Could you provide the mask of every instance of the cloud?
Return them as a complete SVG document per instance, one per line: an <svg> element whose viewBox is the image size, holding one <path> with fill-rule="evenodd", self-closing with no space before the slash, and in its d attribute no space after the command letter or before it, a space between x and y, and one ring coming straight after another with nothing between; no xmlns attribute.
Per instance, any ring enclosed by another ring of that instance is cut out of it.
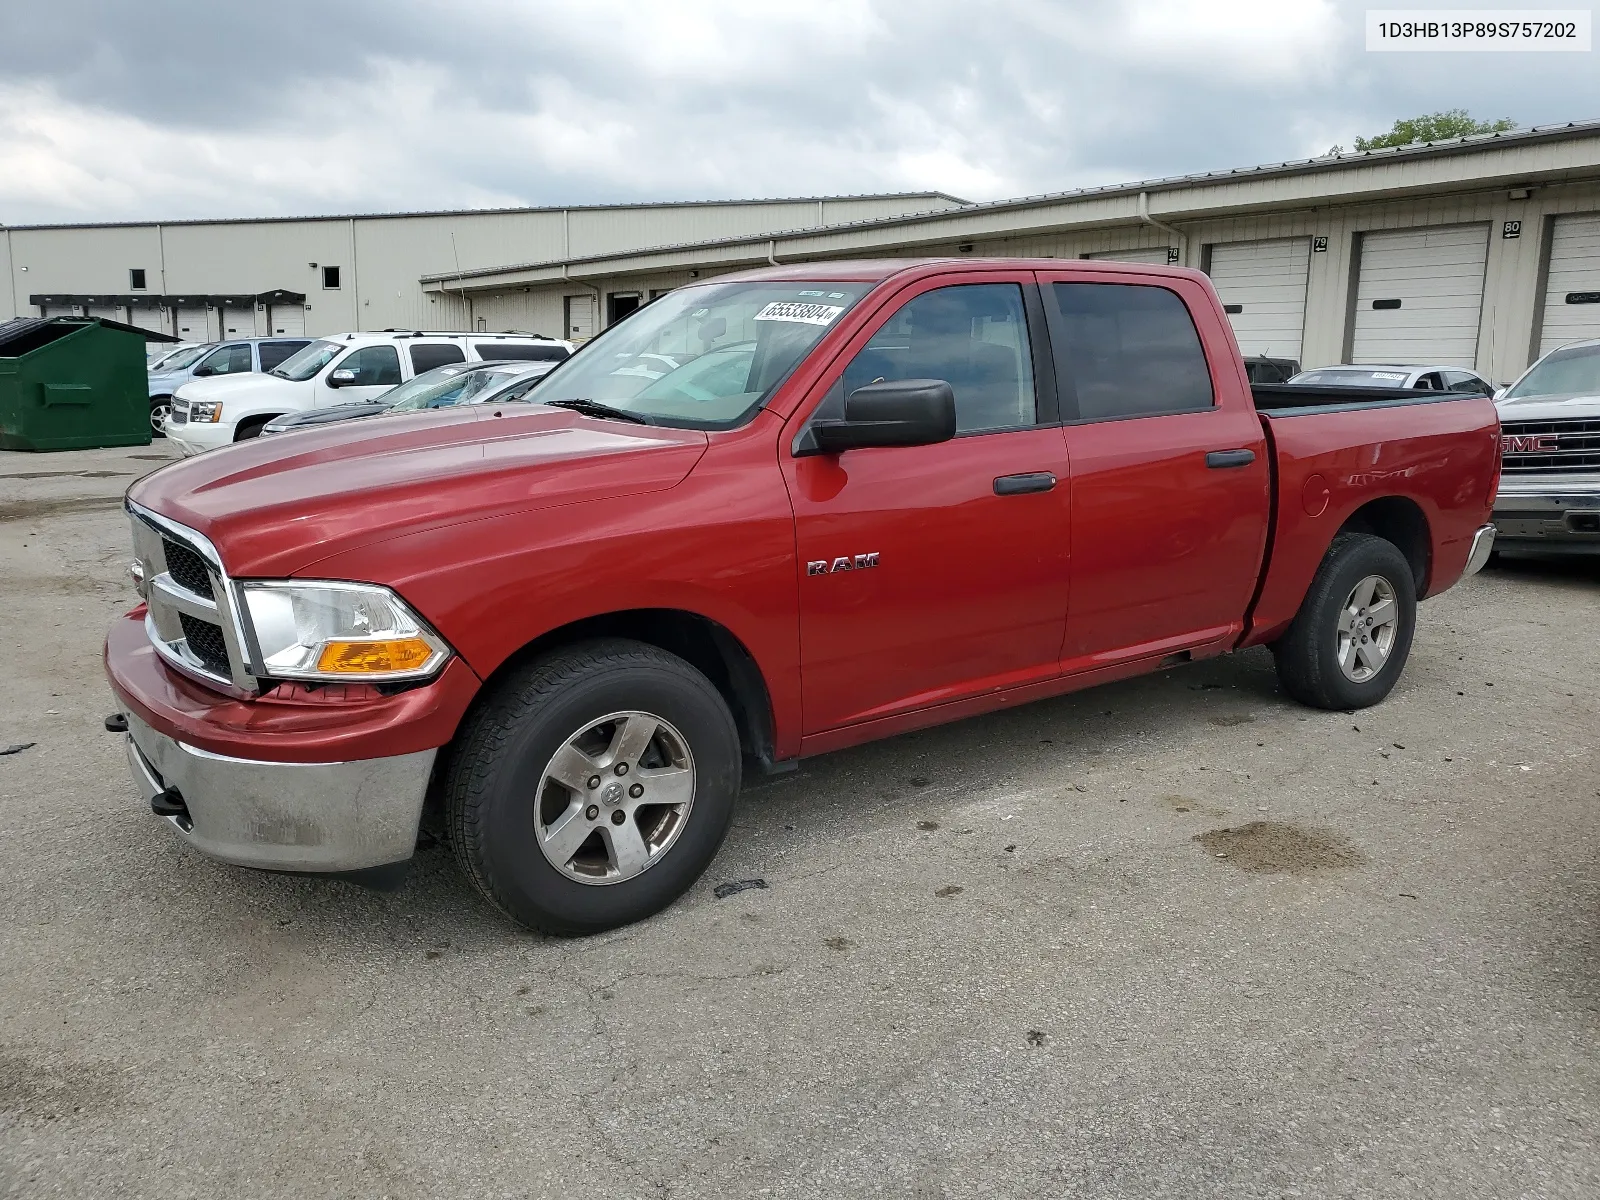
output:
<svg viewBox="0 0 1600 1200"><path fill-rule="evenodd" d="M1535 123L1600 116L1600 76L1590 55L1367 55L1362 44L1362 5L1346 0L1238 0L1227 6L1171 0L681 0L675 3L591 0L580 6L501 1L462 6L427 0L280 1L272 6L65 0L49 5L12 5L0 19L0 221L17 222L256 215L933 189L984 199L1308 156L1409 115L1453 107Z"/></svg>

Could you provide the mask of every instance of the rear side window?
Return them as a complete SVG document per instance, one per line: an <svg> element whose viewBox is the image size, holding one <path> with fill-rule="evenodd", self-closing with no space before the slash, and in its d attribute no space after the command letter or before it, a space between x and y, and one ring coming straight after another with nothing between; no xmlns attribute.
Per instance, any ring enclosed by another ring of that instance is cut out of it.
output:
<svg viewBox="0 0 1600 1200"><path fill-rule="evenodd" d="M401 382L400 364L396 349L390 345L373 345L355 350L337 365L336 369L354 371L356 375L354 386L395 385Z"/></svg>
<svg viewBox="0 0 1600 1200"><path fill-rule="evenodd" d="M484 361L503 360L545 362L560 362L570 355L565 346L517 343L474 342L474 349Z"/></svg>
<svg viewBox="0 0 1600 1200"><path fill-rule="evenodd" d="M452 343L436 343L432 344L413 344L409 349L409 355L413 368L414 374L420 374L440 366L464 362L465 354L459 346Z"/></svg>
<svg viewBox="0 0 1600 1200"><path fill-rule="evenodd" d="M1092 283L1054 283L1049 290L1048 316L1064 410L1069 413L1075 395L1077 419L1092 421L1205 410L1214 405L1210 373L1193 320L1178 294L1160 286Z"/></svg>
<svg viewBox="0 0 1600 1200"><path fill-rule="evenodd" d="M271 370L309 344L308 340L295 340L291 341L279 341L259 343L260 368L264 371Z"/></svg>

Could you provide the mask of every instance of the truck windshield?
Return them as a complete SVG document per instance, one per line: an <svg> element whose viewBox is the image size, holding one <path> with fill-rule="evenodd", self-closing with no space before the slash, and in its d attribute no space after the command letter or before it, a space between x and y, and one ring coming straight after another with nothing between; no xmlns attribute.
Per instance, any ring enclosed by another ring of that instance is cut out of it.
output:
<svg viewBox="0 0 1600 1200"><path fill-rule="evenodd" d="M490 367L467 365L448 365L425 373L381 396L380 401L389 404L389 411L410 411L451 406L476 402L477 398L515 376L526 373L526 364L520 363Z"/></svg>
<svg viewBox="0 0 1600 1200"><path fill-rule="evenodd" d="M611 328L556 369L525 398L533 402L588 401L638 415L649 423L691 428L731 428L749 419L825 333L873 285L859 282L762 281L689 286L670 292Z"/></svg>
<svg viewBox="0 0 1600 1200"><path fill-rule="evenodd" d="M345 347L342 343L320 340L309 344L274 368L267 374L293 381L304 381L313 377Z"/></svg>
<svg viewBox="0 0 1600 1200"><path fill-rule="evenodd" d="M153 372L162 373L184 369L193 363L212 346L209 344L186 348L170 353L155 362L148 368Z"/></svg>
<svg viewBox="0 0 1600 1200"><path fill-rule="evenodd" d="M1600 395L1600 345L1585 345L1555 351L1542 360L1508 391L1502 399L1550 395Z"/></svg>

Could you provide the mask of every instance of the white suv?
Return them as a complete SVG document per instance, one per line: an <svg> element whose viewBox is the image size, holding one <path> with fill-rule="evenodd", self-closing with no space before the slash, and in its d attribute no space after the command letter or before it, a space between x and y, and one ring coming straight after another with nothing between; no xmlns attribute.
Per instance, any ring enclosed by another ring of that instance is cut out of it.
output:
<svg viewBox="0 0 1600 1200"><path fill-rule="evenodd" d="M268 372L197 379L178 388L164 426L166 435L187 456L257 436L269 419L349 401L371 399L418 374L449 363L495 360L561 361L573 352L570 343L532 334L446 333L388 331L337 335L316 340Z"/></svg>

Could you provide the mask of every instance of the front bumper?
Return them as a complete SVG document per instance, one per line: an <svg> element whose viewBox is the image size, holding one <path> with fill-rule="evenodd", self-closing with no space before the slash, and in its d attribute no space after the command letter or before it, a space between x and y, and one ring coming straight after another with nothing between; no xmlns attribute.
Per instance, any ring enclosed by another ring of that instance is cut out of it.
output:
<svg viewBox="0 0 1600 1200"><path fill-rule="evenodd" d="M207 856L240 866L298 872L350 872L391 865L409 859L414 851L423 804L437 750L428 750L384 758L328 763L267 762L214 754L157 732L129 710L126 750L134 781L147 802L155 801L179 837Z"/></svg>
<svg viewBox="0 0 1600 1200"><path fill-rule="evenodd" d="M1566 487L1557 479L1539 480L1534 487L1523 484L1521 480L1504 480L1494 506L1493 520L1497 530L1498 548L1534 550L1562 553L1600 553L1600 479L1587 477Z"/></svg>
<svg viewBox="0 0 1600 1200"><path fill-rule="evenodd" d="M234 432L234 423L186 423L174 425L170 420L162 425L166 437L186 456L192 456L232 443Z"/></svg>

